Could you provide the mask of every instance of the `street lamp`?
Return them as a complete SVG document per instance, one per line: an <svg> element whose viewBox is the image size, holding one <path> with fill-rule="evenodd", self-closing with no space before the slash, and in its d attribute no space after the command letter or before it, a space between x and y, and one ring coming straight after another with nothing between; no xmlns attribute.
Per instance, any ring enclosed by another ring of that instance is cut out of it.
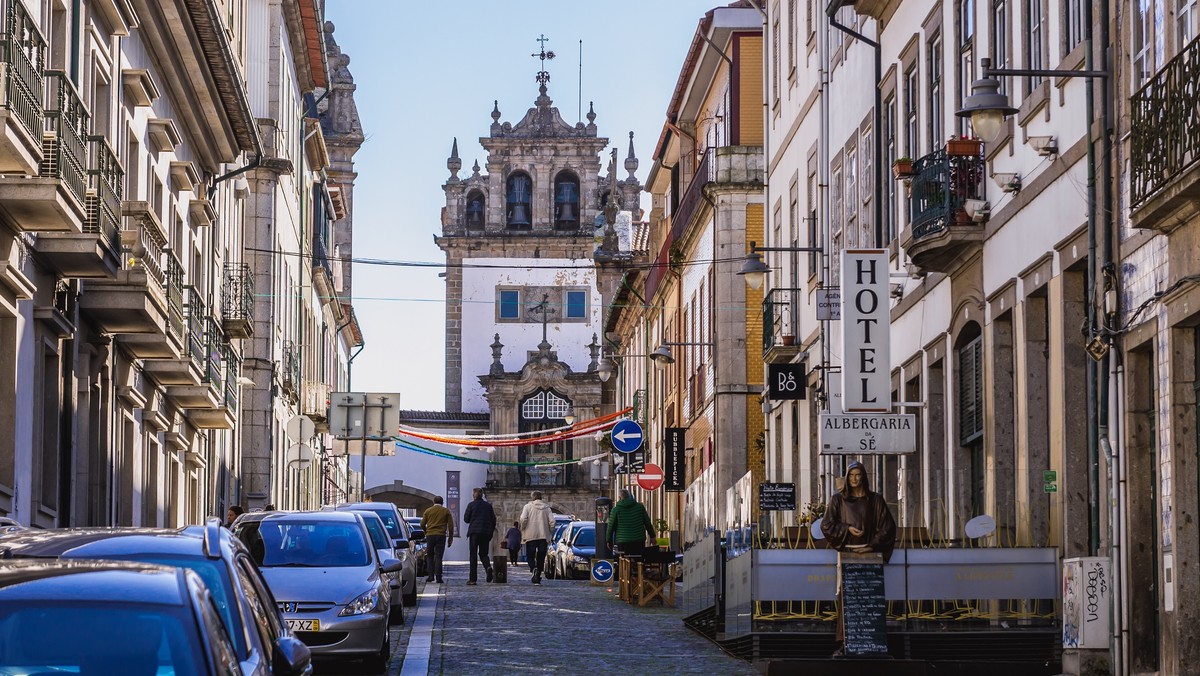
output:
<svg viewBox="0 0 1200 676"><path fill-rule="evenodd" d="M573 407L569 407L565 413L563 419L566 425L573 425L575 421L576 417Z"/></svg>
<svg viewBox="0 0 1200 676"><path fill-rule="evenodd" d="M706 346L711 347L715 344L711 342L673 342L665 341L648 356L656 363L661 366L665 366L674 363L675 359L669 347L678 346Z"/></svg>
<svg viewBox="0 0 1200 676"><path fill-rule="evenodd" d="M974 133L987 144L994 141L999 135L1003 121L1006 117L1017 113L1018 109L1011 106L1007 95L999 92L1000 83L996 76L1022 76L1068 78L1072 77L1093 78L1109 78L1107 71L1060 69L1013 69L1007 68L997 69L991 68L991 58L980 58L980 64L983 78L973 81L972 92L963 102L963 107L956 112L957 116L969 119Z"/></svg>
<svg viewBox="0 0 1200 676"><path fill-rule="evenodd" d="M820 247L758 247L755 241L750 241L750 253L745 257L742 267L736 274L744 277L747 286L752 289L758 289L762 287L766 274L772 271L771 267L764 263L759 252L763 251L772 252L796 252L819 253L824 250Z"/></svg>
<svg viewBox="0 0 1200 676"><path fill-rule="evenodd" d="M597 367L597 374L601 382L607 382L615 372L615 367L611 359L604 357L600 361Z"/></svg>

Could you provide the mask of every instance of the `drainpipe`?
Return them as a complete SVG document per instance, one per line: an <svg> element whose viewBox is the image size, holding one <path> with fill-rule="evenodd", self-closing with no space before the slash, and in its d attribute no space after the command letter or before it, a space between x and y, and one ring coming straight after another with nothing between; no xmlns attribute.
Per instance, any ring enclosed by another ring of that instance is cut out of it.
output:
<svg viewBox="0 0 1200 676"><path fill-rule="evenodd" d="M882 66L881 47L879 43L837 21L836 14L847 0L832 0L825 10L831 26L872 47L874 51L874 73L875 77L873 118L874 170L874 189L878 192L885 179L882 163L882 144L881 121L882 96L880 88L882 77ZM883 206L878 193L873 198L875 248L885 248L882 218ZM877 32L879 32L879 23L876 19Z"/></svg>

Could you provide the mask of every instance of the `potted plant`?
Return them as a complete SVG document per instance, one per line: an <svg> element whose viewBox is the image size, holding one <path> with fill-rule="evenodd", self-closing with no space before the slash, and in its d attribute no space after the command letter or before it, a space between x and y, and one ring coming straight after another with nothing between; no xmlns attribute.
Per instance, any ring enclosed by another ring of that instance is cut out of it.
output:
<svg viewBox="0 0 1200 676"><path fill-rule="evenodd" d="M895 179L902 179L909 178L915 175L913 164L913 159L909 157L896 158L892 165L893 172Z"/></svg>
<svg viewBox="0 0 1200 676"><path fill-rule="evenodd" d="M653 523L655 530L658 534L657 543L662 549L670 549L670 539L668 535L669 525L665 519L661 518L656 518Z"/></svg>
<svg viewBox="0 0 1200 676"><path fill-rule="evenodd" d="M982 143L979 139L971 138L959 138L956 136L951 136L948 140L946 146L946 156L977 156L981 154Z"/></svg>

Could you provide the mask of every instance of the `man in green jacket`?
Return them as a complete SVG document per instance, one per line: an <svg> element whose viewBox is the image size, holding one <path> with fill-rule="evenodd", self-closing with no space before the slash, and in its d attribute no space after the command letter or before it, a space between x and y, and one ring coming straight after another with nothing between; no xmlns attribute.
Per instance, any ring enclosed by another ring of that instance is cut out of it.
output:
<svg viewBox="0 0 1200 676"><path fill-rule="evenodd" d="M644 506L635 500L627 489L621 489L619 493L620 498L611 510L608 522L608 538L610 542L615 543L621 554L640 556L644 554L646 538L655 538L655 533L652 522Z"/></svg>
<svg viewBox="0 0 1200 676"><path fill-rule="evenodd" d="M446 548L452 544L454 533L454 527L453 518L449 510L443 506L443 500L442 496L435 496L434 504L425 510L422 517L421 524L425 532L425 539L429 556L427 582L443 583L443 560Z"/></svg>

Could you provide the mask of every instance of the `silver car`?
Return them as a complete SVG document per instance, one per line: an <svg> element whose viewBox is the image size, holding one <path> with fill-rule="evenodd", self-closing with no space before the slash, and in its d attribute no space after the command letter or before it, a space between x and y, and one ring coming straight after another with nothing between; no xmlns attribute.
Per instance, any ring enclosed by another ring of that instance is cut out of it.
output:
<svg viewBox="0 0 1200 676"><path fill-rule="evenodd" d="M353 512L320 511L311 512L269 513L255 520L241 519L234 524L235 533L256 553L261 552L260 568L278 603L288 626L310 649L314 656L364 658L369 670L380 671L386 668L390 650L388 629L391 591L386 574L399 571L403 565L398 559L379 560L362 516Z"/></svg>
<svg viewBox="0 0 1200 676"><path fill-rule="evenodd" d="M376 513L383 522L386 529L393 542L395 554L403 565L400 575L403 590L403 605L408 606L415 605L417 600L415 551L417 544L412 536L408 522L403 518L395 504L385 501L371 502L344 503L336 506L337 511L350 510L358 511L367 510Z"/></svg>
<svg viewBox="0 0 1200 676"><path fill-rule="evenodd" d="M397 554L385 528L383 522L375 512L368 510L355 510L363 519L379 560L396 559L403 561L408 553L404 552ZM391 590L390 601L392 606L391 613L391 620L395 623L402 621L402 605L412 605L404 602L404 598L408 592L405 588L400 571L386 574ZM412 582L413 592L415 594L415 581Z"/></svg>

